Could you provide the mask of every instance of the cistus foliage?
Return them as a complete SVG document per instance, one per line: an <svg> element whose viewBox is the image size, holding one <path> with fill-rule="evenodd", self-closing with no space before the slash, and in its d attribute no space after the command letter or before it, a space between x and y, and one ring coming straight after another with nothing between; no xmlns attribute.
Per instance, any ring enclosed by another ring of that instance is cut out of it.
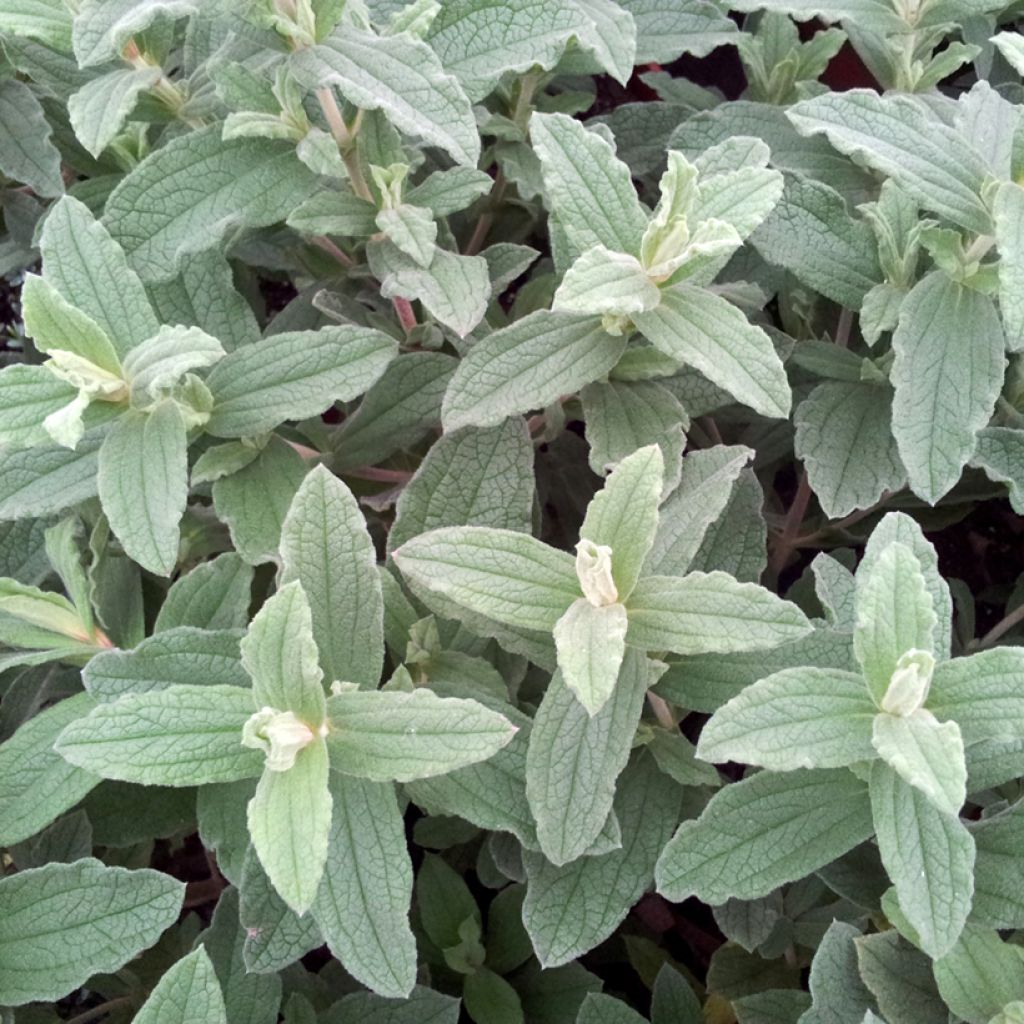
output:
<svg viewBox="0 0 1024 1024"><path fill-rule="evenodd" d="M0 377L0 1023L19 1024L1024 1024L1024 41L1020 0L80 0L0 0L0 273L6 282Z"/></svg>

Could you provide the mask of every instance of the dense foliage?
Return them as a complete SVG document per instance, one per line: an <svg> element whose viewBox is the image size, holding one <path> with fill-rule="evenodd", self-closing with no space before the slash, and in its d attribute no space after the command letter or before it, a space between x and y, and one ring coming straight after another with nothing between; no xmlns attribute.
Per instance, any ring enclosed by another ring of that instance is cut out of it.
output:
<svg viewBox="0 0 1024 1024"><path fill-rule="evenodd" d="M13 288L0 385L0 1010L2 1023L275 1024L931 1024L1024 1023L1024 574L1024 230L1024 4L1007 0L208 0L0 0L0 269Z"/></svg>

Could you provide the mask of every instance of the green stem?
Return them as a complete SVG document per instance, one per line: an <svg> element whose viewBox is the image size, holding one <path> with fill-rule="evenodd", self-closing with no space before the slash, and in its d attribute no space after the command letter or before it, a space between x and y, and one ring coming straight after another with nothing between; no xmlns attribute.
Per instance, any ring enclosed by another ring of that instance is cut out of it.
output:
<svg viewBox="0 0 1024 1024"><path fill-rule="evenodd" d="M130 996L116 998L105 1002L82 1013L66 1021L65 1024L88 1024L122 1007L131 1005L134 1001Z"/></svg>
<svg viewBox="0 0 1024 1024"><path fill-rule="evenodd" d="M315 94L333 137L337 144L348 174L354 192L361 198L373 203L373 197L360 168L355 145L356 135L346 124L334 95L333 89L329 86L317 89Z"/></svg>

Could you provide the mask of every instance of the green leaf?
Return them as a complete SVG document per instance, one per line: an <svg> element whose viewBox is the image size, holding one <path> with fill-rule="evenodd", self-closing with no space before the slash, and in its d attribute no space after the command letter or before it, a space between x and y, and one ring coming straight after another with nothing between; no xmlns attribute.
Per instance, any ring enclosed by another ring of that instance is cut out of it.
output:
<svg viewBox="0 0 1024 1024"><path fill-rule="evenodd" d="M1009 500L1012 508L1019 513L1024 506L1024 465L1021 442L1024 438L1024 432L1010 427L987 427L978 432L976 448L969 465L983 469L989 479L1007 484Z"/></svg>
<svg viewBox="0 0 1024 1024"><path fill-rule="evenodd" d="M147 638L130 651L103 651L92 658L82 672L83 682L93 698L101 702L110 702L130 693L148 693L179 684L249 687L250 681L241 663L239 649L239 633L235 631L209 631L187 626L170 629Z"/></svg>
<svg viewBox="0 0 1024 1024"><path fill-rule="evenodd" d="M552 210L579 253L599 245L616 252L638 255L640 240L648 220L634 189L627 166L615 156L613 149L604 137L588 129L580 122L562 114L535 114L530 121L530 132L536 154L540 158L545 187Z"/></svg>
<svg viewBox="0 0 1024 1024"><path fill-rule="evenodd" d="M68 99L68 112L73 129L82 146L97 159L121 131L141 96L160 81L163 73L159 67L118 69L91 80Z"/></svg>
<svg viewBox="0 0 1024 1024"><path fill-rule="evenodd" d="M34 835L87 794L100 781L96 775L71 765L53 750L54 741L66 726L88 714L94 706L94 700L86 694L78 694L40 712L23 724L0 747L0 844L10 846Z"/></svg>
<svg viewBox="0 0 1024 1024"><path fill-rule="evenodd" d="M349 691L330 697L327 704L330 724L327 740L333 770L375 781L406 781L441 774L488 758L507 744L515 733L515 727L503 716L473 700L440 697L425 688L409 692Z"/></svg>
<svg viewBox="0 0 1024 1024"><path fill-rule="evenodd" d="M52 515L97 495L97 454L106 433L106 428L97 428L86 433L74 450L56 444L19 451L6 453L0 464L0 519L7 520Z"/></svg>
<svg viewBox="0 0 1024 1024"><path fill-rule="evenodd" d="M591 715L597 713L608 700L615 686L625 652L625 640L627 628L626 608L620 603L596 607L583 597L573 602L555 625L553 631L559 667L565 683Z"/></svg>
<svg viewBox="0 0 1024 1024"><path fill-rule="evenodd" d="M526 775L527 796L536 820L538 841L545 856L554 866L566 865L587 852L601 833L612 810L616 782L627 761L648 685L652 682L650 664L640 652L627 650L617 683L610 698L596 714L590 715L557 673L551 679L535 718L527 754Z"/></svg>
<svg viewBox="0 0 1024 1024"><path fill-rule="evenodd" d="M180 534L179 525L187 500L187 449L186 426L177 403L165 399L150 412L129 411L120 416L99 452L97 484L101 503L113 531L129 556L145 568L159 575L169 576L177 563Z"/></svg>
<svg viewBox="0 0 1024 1024"><path fill-rule="evenodd" d="M420 301L433 317L456 333L460 337L464 337L480 323L486 312L491 290L487 261L481 256L459 255L437 247L428 266L424 267L390 243L374 241L368 248L371 270L381 281L381 295L386 298L398 297Z"/></svg>
<svg viewBox="0 0 1024 1024"><path fill-rule="evenodd" d="M275 435L253 460L240 470L215 481L212 490L214 506L217 516L227 524L233 544L242 558L251 565L276 560L284 521L294 496L306 474L307 467L301 456L281 438Z"/></svg>
<svg viewBox="0 0 1024 1024"><path fill-rule="evenodd" d="M280 552L283 565L282 581L298 580L311 601L313 635L327 682L342 681L374 688L379 681L383 662L383 600L375 550L355 498L343 482L321 465L308 473L293 500L282 528Z"/></svg>
<svg viewBox="0 0 1024 1024"><path fill-rule="evenodd" d="M49 210L40 238L40 249L44 262L46 278L70 303L92 318L105 332L113 344L118 356L122 357L136 345L154 335L160 326L138 275L129 266L124 252L108 231L79 200L65 196Z"/></svg>
<svg viewBox="0 0 1024 1024"><path fill-rule="evenodd" d="M796 428L795 451L806 467L809 481L826 515L838 520L856 510L870 507L886 493L899 491L906 483L907 477L891 427L892 392L877 385L829 381L818 385L797 408L794 417Z"/></svg>
<svg viewBox="0 0 1024 1024"><path fill-rule="evenodd" d="M461 606L512 626L549 632L574 600L581 594L571 557L544 544L529 535L508 530L471 526L439 528L413 538L393 553L396 565L411 581Z"/></svg>
<svg viewBox="0 0 1024 1024"><path fill-rule="evenodd" d="M900 908L910 923L917 931L921 948L933 958L941 957L952 949L960 935L971 907L975 856L974 840L958 817L938 810L923 792L907 783L887 765L879 761L872 766L870 787L872 812L880 854L888 874L895 886Z"/></svg>
<svg viewBox="0 0 1024 1024"><path fill-rule="evenodd" d="M871 727L877 711L860 676L853 673L807 668L785 669L755 683L720 708L702 730L697 755L707 761L721 763L733 761L785 772L797 768L837 768L872 759Z"/></svg>
<svg viewBox="0 0 1024 1024"><path fill-rule="evenodd" d="M254 710L251 690L232 686L182 685L145 693L130 693L113 702L100 705L89 715L67 726L57 740L56 749L69 762L103 777L148 785L194 786L214 782L226 782L258 776L263 768L263 754L241 745L242 729Z"/></svg>
<svg viewBox="0 0 1024 1024"><path fill-rule="evenodd" d="M479 525L528 533L531 529L534 494L533 462L534 452L524 420L512 418L494 427L482 429L467 429L446 433L433 444L416 473L403 490L396 504L395 521L388 535L388 551L396 550L409 538L441 526Z"/></svg>
<svg viewBox="0 0 1024 1024"><path fill-rule="evenodd" d="M75 54L81 67L90 67L116 58L133 36L142 34L157 21L172 20L190 16L199 10L196 0L84 0L74 20L73 39Z"/></svg>
<svg viewBox="0 0 1024 1024"><path fill-rule="evenodd" d="M981 157L965 138L912 97L899 95L881 96L865 88L824 95L794 105L787 115L803 135L824 134L837 150L890 177L928 209L972 231L986 233L991 230L991 219L980 196L987 170Z"/></svg>
<svg viewBox="0 0 1024 1024"><path fill-rule="evenodd" d="M460 364L446 394L443 409L443 420L446 432L470 425L483 427L496 425L509 416L543 407L607 374L617 362L625 348L625 338L608 335L597 317L538 310L477 342Z"/></svg>
<svg viewBox="0 0 1024 1024"><path fill-rule="evenodd" d="M932 967L927 957L900 937L893 928L882 933L859 937L855 941L860 975L876 1000L885 1020L898 1024L916 1024L925 1013L928 1019L946 1020L949 1012L943 1003L935 986ZM869 1011L863 1017L864 1024L875 1024L880 1019Z"/></svg>
<svg viewBox="0 0 1024 1024"><path fill-rule="evenodd" d="M753 244L765 259L789 270L810 287L850 309L859 310L865 294L882 280L875 237L866 221L849 216L843 196L829 185L813 179L795 177L788 179L780 202L754 235Z"/></svg>
<svg viewBox="0 0 1024 1024"><path fill-rule="evenodd" d="M296 158L293 144L283 141L247 138L222 140L220 124L178 136L149 155L128 174L107 199L104 221L111 234L123 247L133 269L148 283L173 279L190 256L218 246L229 229L264 227L284 219L303 196L312 192L317 178Z"/></svg>
<svg viewBox="0 0 1024 1024"><path fill-rule="evenodd" d="M718 295L686 284L679 284L662 291L662 303L653 311L637 315L634 319L638 328L658 349L679 362L692 366L740 402L770 418L785 418L790 410L791 396L784 368L767 334L760 328L751 324L740 310Z"/></svg>
<svg viewBox="0 0 1024 1024"><path fill-rule="evenodd" d="M376 225L395 246L422 267L429 267L434 257L437 234L437 226L429 210L403 203L393 208L385 208L379 211L376 218Z"/></svg>
<svg viewBox="0 0 1024 1024"><path fill-rule="evenodd" d="M313 904L325 866L332 813L332 801L328 786L329 763L326 745L318 738L297 753L294 765L285 771L266 770L261 777L255 795L248 805L247 822L253 844L261 863L276 891L295 914L304 914Z"/></svg>
<svg viewBox="0 0 1024 1024"><path fill-rule="evenodd" d="M43 424L47 418L69 404L75 397L77 390L42 366L18 363L0 370L0 444L5 448L29 448L50 443L52 439Z"/></svg>
<svg viewBox="0 0 1024 1024"><path fill-rule="evenodd" d="M427 44L409 34L378 36L346 25L318 45L302 50L291 58L291 67L300 83L309 87L334 86L355 106L368 110L380 110L400 130L446 150L457 163L475 166L480 154L480 141L469 100L456 79L444 71L436 54Z"/></svg>
<svg viewBox="0 0 1024 1024"><path fill-rule="evenodd" d="M212 366L224 356L225 352L219 341L199 328L179 326L162 326L155 335L134 348L124 359L124 374L131 384L132 403L142 407L157 399L189 372Z"/></svg>
<svg viewBox="0 0 1024 1024"><path fill-rule="evenodd" d="M650 758L644 758L625 770L619 783L614 806L622 828L623 848L598 856L584 857L562 867L554 866L537 853L527 851L524 858L528 882L522 917L541 965L546 969L572 960L601 943L621 923L630 908L651 885L656 859L677 824L681 794L675 783L659 772Z"/></svg>
<svg viewBox="0 0 1024 1024"><path fill-rule="evenodd" d="M625 1003L609 995L596 992L587 993L576 1019L578 1024L641 1024L645 1020L640 1014Z"/></svg>
<svg viewBox="0 0 1024 1024"><path fill-rule="evenodd" d="M971 910L972 920L997 928L1016 928L1024 918L1024 868L1019 853L1024 835L1024 806L1019 801L999 813L995 813L969 826L976 845L975 890Z"/></svg>
<svg viewBox="0 0 1024 1024"><path fill-rule="evenodd" d="M670 63L682 54L688 53L698 57L706 56L717 47L735 43L736 26L717 5L705 0L692 0L684 5L658 0L623 0L622 6L633 15L637 30L637 49L636 62Z"/></svg>
<svg viewBox="0 0 1024 1024"><path fill-rule="evenodd" d="M514 987L504 978L484 965L466 977L463 990L463 1001L469 1014L475 1019L488 1019L500 1024L522 1024L524 1018L520 999Z"/></svg>
<svg viewBox="0 0 1024 1024"><path fill-rule="evenodd" d="M50 353L54 350L65 350L90 362L114 377L121 376L121 363L106 332L89 316L67 301L60 292L43 278L31 274L26 276L22 294L26 329L41 352Z"/></svg>
<svg viewBox="0 0 1024 1024"><path fill-rule="evenodd" d="M692 895L714 906L730 898L756 899L831 862L870 836L872 828L867 786L845 769L799 770L785 773L761 772L724 788L712 798L699 818L683 823L661 855L656 873L658 892L676 903Z"/></svg>
<svg viewBox="0 0 1024 1024"><path fill-rule="evenodd" d="M253 699L257 707L269 706L281 711L292 711L311 727L319 727L324 720L326 712L325 694L321 683L323 675L319 666L317 647L314 639L312 612L304 589L297 580L286 584L267 600L253 620L240 646L243 665L253 681Z"/></svg>
<svg viewBox="0 0 1024 1024"><path fill-rule="evenodd" d="M937 616L917 557L905 544L894 541L883 549L868 566L863 564L857 574L856 617L853 640L856 657L864 672L869 691L877 705L881 705L901 656L911 650L933 652Z"/></svg>
<svg viewBox="0 0 1024 1024"><path fill-rule="evenodd" d="M40 197L62 196L64 184L61 174L61 154L51 140L52 130L47 120L42 106L27 84L12 77L0 82L0 170L4 175L28 186ZM4 22L8 16L0 11L0 31L5 30Z"/></svg>
<svg viewBox="0 0 1024 1024"><path fill-rule="evenodd" d="M202 1020L211 1024L228 1024L223 996L212 965L204 948L200 947L178 961L163 975L134 1019L135 1024L189 1024L193 1020Z"/></svg>
<svg viewBox="0 0 1024 1024"><path fill-rule="evenodd" d="M956 815L966 798L967 771L964 756L964 744L956 722L939 723L930 712L921 709L907 717L882 713L875 718L872 742L880 757L907 782L921 791L941 812Z"/></svg>
<svg viewBox="0 0 1024 1024"><path fill-rule="evenodd" d="M969 745L983 739L994 738L1012 739L1020 736L1024 712L1024 697L1019 686L1024 650L1014 647L999 647L966 657L962 657L936 665L927 706L939 719L955 721L963 734L965 744Z"/></svg>
<svg viewBox="0 0 1024 1024"><path fill-rule="evenodd" d="M206 429L217 437L240 437L270 430L286 420L319 415L335 401L348 401L361 394L378 379L398 350L395 341L379 331L353 326L328 326L316 331L292 331L275 334L259 342L238 348L220 360L205 380L216 402Z"/></svg>
<svg viewBox="0 0 1024 1024"><path fill-rule="evenodd" d="M629 621L628 644L652 651L669 651L680 654L715 652L724 653L774 647L806 635L811 627L803 613L794 605L781 599L758 585L738 582L725 572L690 573L687 577L648 576L640 581L627 602Z"/></svg>
<svg viewBox="0 0 1024 1024"><path fill-rule="evenodd" d="M0 32L37 40L62 52L70 51L72 21L69 9L59 0L10 0L0 12Z"/></svg>
<svg viewBox="0 0 1024 1024"><path fill-rule="evenodd" d="M636 451L621 461L608 476L603 487L590 502L580 533L582 539L611 548L611 572L620 601L626 601L635 588L658 528L658 510L663 490L664 462L660 449L654 443Z"/></svg>
<svg viewBox="0 0 1024 1024"><path fill-rule="evenodd" d="M409 993L406 989L401 995L408 996L401 1001L382 997L368 992L356 992L348 995L335 1004L340 1019L358 1024L458 1024L461 1003L457 998L443 994L433 989L417 985Z"/></svg>
<svg viewBox="0 0 1024 1024"><path fill-rule="evenodd" d="M875 1005L873 997L860 978L855 941L862 934L855 926L839 920L833 920L824 934L812 960L808 982L808 986L812 996L812 1008L800 1018L800 1024L864 1024L865 1014Z"/></svg>
<svg viewBox="0 0 1024 1024"><path fill-rule="evenodd" d="M977 432L989 422L1004 380L1006 339L991 299L954 281L937 270L918 283L903 303L892 344L896 356L891 375L895 391L893 406L893 432L913 490L932 505L955 484L975 448Z"/></svg>
<svg viewBox="0 0 1024 1024"><path fill-rule="evenodd" d="M996 931L968 924L954 948L934 964L934 975L942 998L953 1013L971 1024L986 1024L1009 1003L1024 998L1024 952L1017 946L1003 941Z"/></svg>
<svg viewBox="0 0 1024 1024"><path fill-rule="evenodd" d="M412 870L406 845L405 829L392 786L331 772L329 782L333 811L326 867L311 911L328 945L350 973L382 996L404 998L410 994L416 977L416 945L407 919L412 889Z"/></svg>
<svg viewBox="0 0 1024 1024"><path fill-rule="evenodd" d="M186 625L209 630L243 629L247 624L254 572L236 553L228 552L197 566L177 579L170 588L161 606L154 625L154 634Z"/></svg>
<svg viewBox="0 0 1024 1024"><path fill-rule="evenodd" d="M1024 286L1024 188L1013 182L1003 182L996 194L993 206L993 214L996 242L999 254L998 270L1000 311L1007 338L1008 349L1013 352L1024 350L1024 302L1021 297Z"/></svg>
<svg viewBox="0 0 1024 1024"><path fill-rule="evenodd" d="M611 314L625 316L652 310L659 304L660 292L635 256L609 250L602 245L596 245L582 253L567 271L552 301L552 309L565 312L594 315Z"/></svg>
<svg viewBox="0 0 1024 1024"><path fill-rule="evenodd" d="M177 920L184 896L185 884L152 869L130 871L122 867L108 867L89 857L71 864L54 864L20 872L0 880L0 895L5 909L0 928L0 988L8 1005L20 1005L37 1000L58 1000L78 988L93 974L114 972L141 951L153 945L164 931Z"/></svg>

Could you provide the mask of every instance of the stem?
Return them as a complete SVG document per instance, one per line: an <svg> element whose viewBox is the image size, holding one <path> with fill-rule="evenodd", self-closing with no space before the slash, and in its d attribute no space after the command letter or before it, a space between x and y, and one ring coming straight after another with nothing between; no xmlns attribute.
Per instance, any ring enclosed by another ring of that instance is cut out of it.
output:
<svg viewBox="0 0 1024 1024"><path fill-rule="evenodd" d="M826 538L831 533L844 530L880 510L892 495L891 492L885 492L877 502L867 508L858 510L839 520L809 534L797 537L793 542L793 548L800 548L814 546Z"/></svg>
<svg viewBox="0 0 1024 1024"><path fill-rule="evenodd" d="M378 467L360 467L360 468L344 470L345 475L352 476L359 479L392 483L406 483L413 475L410 471L389 469Z"/></svg>
<svg viewBox="0 0 1024 1024"><path fill-rule="evenodd" d="M839 348L846 348L848 344L853 322L853 311L843 307L839 317L834 342Z"/></svg>
<svg viewBox="0 0 1024 1024"><path fill-rule="evenodd" d="M475 255L480 252L495 218L495 213L503 198L508 184L503 173L500 169L496 175L486 201L486 205L476 224L472 235L463 251L465 255Z"/></svg>
<svg viewBox="0 0 1024 1024"><path fill-rule="evenodd" d="M990 250L994 246L995 242L994 236L988 235L979 235L967 250L965 254L965 261L968 263L981 260Z"/></svg>
<svg viewBox="0 0 1024 1024"><path fill-rule="evenodd" d="M403 329L407 335L418 325L418 323L415 313L409 300L404 298L396 297L392 299L393 306Z"/></svg>
<svg viewBox="0 0 1024 1024"><path fill-rule="evenodd" d="M989 647L1015 626L1024 621L1024 602L1011 612L1007 614L981 638L970 645L974 649L983 649Z"/></svg>
<svg viewBox="0 0 1024 1024"><path fill-rule="evenodd" d="M812 492L807 479L806 470L801 470L797 491L786 517L782 532L773 549L768 568L770 573L776 578L784 567L795 547L795 543L807 509Z"/></svg>
<svg viewBox="0 0 1024 1024"><path fill-rule="evenodd" d="M667 702L661 697L648 690L646 696L651 709L660 725L671 731L677 731L678 727L670 708Z"/></svg>
<svg viewBox="0 0 1024 1024"><path fill-rule="evenodd" d="M333 137L337 144L354 191L359 197L372 202L373 197L360 168L354 146L355 137L346 124L334 95L332 87L326 86L316 90L315 94Z"/></svg>
<svg viewBox="0 0 1024 1024"><path fill-rule="evenodd" d="M350 257L335 243L327 237L322 236L315 236L310 239L312 243L335 258L338 262L347 268L349 268L355 265L355 261Z"/></svg>
<svg viewBox="0 0 1024 1024"><path fill-rule="evenodd" d="M123 1006L131 1005L133 1001L132 997L124 996L107 1001L80 1014L67 1020L64 1024L87 1024Z"/></svg>

